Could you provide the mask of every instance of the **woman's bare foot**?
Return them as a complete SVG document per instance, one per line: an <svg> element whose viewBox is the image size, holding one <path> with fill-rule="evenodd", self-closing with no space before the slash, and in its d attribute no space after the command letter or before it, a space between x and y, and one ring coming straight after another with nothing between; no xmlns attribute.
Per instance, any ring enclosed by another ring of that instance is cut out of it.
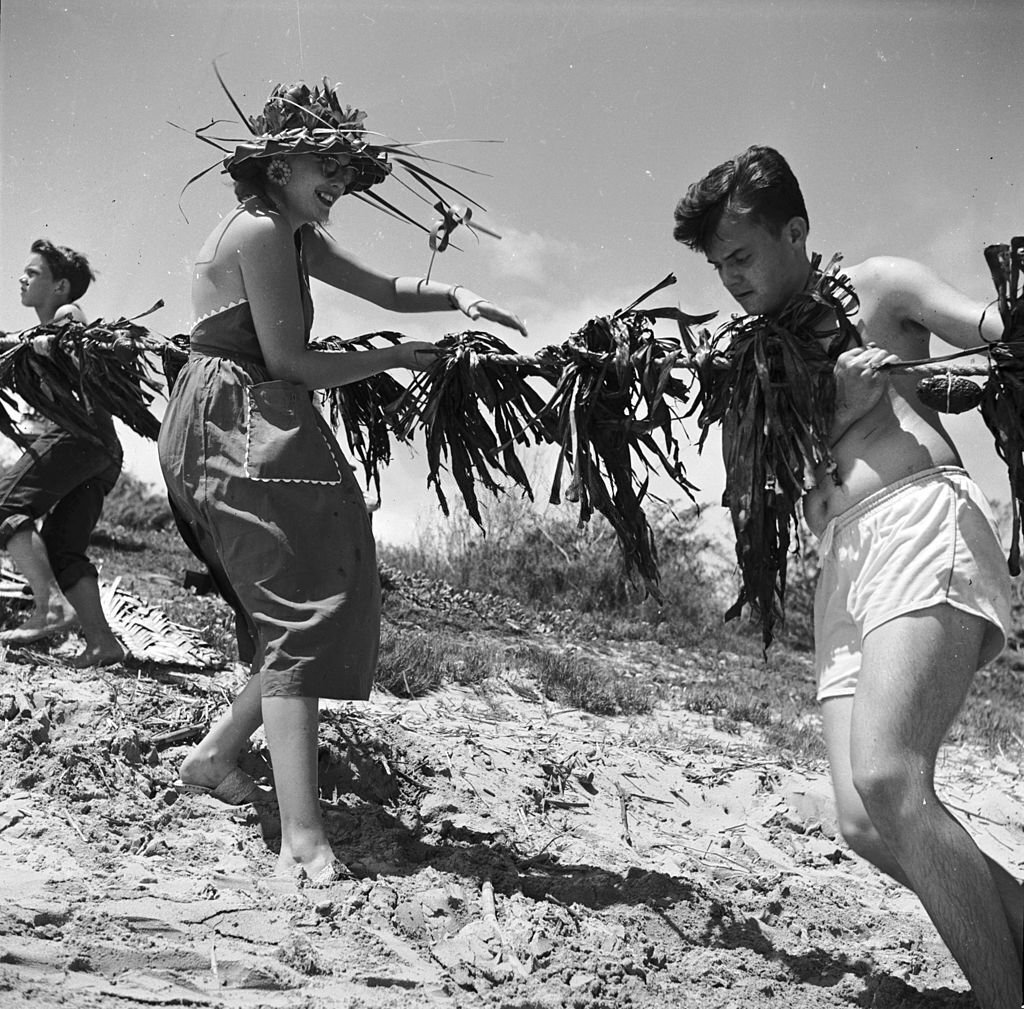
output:
<svg viewBox="0 0 1024 1009"><path fill-rule="evenodd" d="M343 879L351 878L351 873L344 864L339 861L329 846L325 851L319 851L316 857L307 861L299 862L290 857L283 855L279 858L274 875L278 879L294 880L299 886L325 887Z"/></svg>
<svg viewBox="0 0 1024 1009"><path fill-rule="evenodd" d="M35 609L26 621L18 628L0 632L0 642L16 647L37 642L53 635L76 627L78 623L77 613L66 599L52 600L45 609Z"/></svg>
<svg viewBox="0 0 1024 1009"><path fill-rule="evenodd" d="M274 875L289 877L298 874L300 878L312 880L326 873L332 865L338 861L321 822L308 825L300 824L289 827L287 823L283 822L280 852Z"/></svg>
<svg viewBox="0 0 1024 1009"><path fill-rule="evenodd" d="M201 755L198 750L194 750L183 759L179 769L179 779L184 783L209 788L215 788L237 767L237 763L234 759L228 760L212 759Z"/></svg>

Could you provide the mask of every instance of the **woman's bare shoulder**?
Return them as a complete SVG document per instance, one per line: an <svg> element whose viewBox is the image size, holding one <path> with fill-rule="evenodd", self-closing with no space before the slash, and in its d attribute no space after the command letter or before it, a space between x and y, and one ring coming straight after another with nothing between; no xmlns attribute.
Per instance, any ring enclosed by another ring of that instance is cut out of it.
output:
<svg viewBox="0 0 1024 1009"><path fill-rule="evenodd" d="M288 225L280 215L246 204L241 204L221 220L209 235L198 256L197 263L211 263L225 256L236 257L251 249L260 248L279 243L291 243Z"/></svg>
<svg viewBox="0 0 1024 1009"><path fill-rule="evenodd" d="M260 259L274 261L286 251L288 238L286 225L280 215L254 209L243 203L222 218L210 233L195 259L192 284L193 317L200 318L221 310L224 306L248 299L244 275L247 269L244 264Z"/></svg>

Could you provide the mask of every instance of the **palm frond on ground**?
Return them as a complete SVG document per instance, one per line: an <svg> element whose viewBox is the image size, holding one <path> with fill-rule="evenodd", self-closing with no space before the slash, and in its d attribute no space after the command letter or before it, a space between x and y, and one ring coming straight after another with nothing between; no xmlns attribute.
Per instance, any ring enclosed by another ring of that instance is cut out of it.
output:
<svg viewBox="0 0 1024 1009"><path fill-rule="evenodd" d="M197 631L173 622L164 612L139 598L121 590L118 578L111 582L100 582L100 597L104 612L113 631L133 658L143 662L212 669L219 669L226 665L226 657L205 643ZM0 561L0 597L12 609L30 605L31 595L26 580L5 561Z"/></svg>
<svg viewBox="0 0 1024 1009"><path fill-rule="evenodd" d="M128 651L138 660L167 664L216 669L227 665L223 655L206 645L195 630L174 623L159 609L119 588L120 578L101 585L101 600L106 617L112 629Z"/></svg>

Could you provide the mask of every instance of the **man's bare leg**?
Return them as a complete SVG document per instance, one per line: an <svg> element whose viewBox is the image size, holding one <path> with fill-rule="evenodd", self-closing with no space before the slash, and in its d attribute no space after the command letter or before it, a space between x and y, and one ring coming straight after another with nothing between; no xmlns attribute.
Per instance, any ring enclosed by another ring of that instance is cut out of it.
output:
<svg viewBox="0 0 1024 1009"><path fill-rule="evenodd" d="M944 604L893 619L867 635L864 643L863 662L850 722L850 778L870 820L897 867L919 899L966 976L982 1009L1020 1009L1022 995L1019 944L1008 921L1020 915L1011 898L1011 916L1006 914L996 879L979 847L939 801L934 791L934 770L938 749L963 702L976 669L985 621Z"/></svg>
<svg viewBox="0 0 1024 1009"><path fill-rule="evenodd" d="M827 699L821 706L824 735L829 757L830 771L836 799L839 824L844 838L852 850L910 890L910 883L871 821L853 784L850 757L850 735L854 698L850 696ZM985 859L998 891L1008 926L1017 940L1018 947L1024 954L1024 887L1003 867L985 854Z"/></svg>
<svg viewBox="0 0 1024 1009"><path fill-rule="evenodd" d="M26 579L33 594L33 610L29 617L20 627L0 633L0 642L17 646L31 643L76 626L78 620L74 607L57 585L43 540L33 526L29 525L11 535L6 548L16 568Z"/></svg>
<svg viewBox="0 0 1024 1009"><path fill-rule="evenodd" d="M76 611L81 630L86 642L83 651L71 661L76 668L108 665L123 661L125 654L124 649L110 627L102 607L97 578L91 574L84 576L66 590L65 595Z"/></svg>

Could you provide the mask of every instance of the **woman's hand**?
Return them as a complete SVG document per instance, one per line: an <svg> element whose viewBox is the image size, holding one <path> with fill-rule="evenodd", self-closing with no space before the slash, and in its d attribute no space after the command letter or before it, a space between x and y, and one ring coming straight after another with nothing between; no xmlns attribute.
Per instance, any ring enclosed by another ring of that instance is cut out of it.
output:
<svg viewBox="0 0 1024 1009"><path fill-rule="evenodd" d="M482 298L463 286L459 285L451 290L449 297L454 309L458 309L474 321L481 318L518 330L523 336L528 335L525 325L516 315L501 308Z"/></svg>
<svg viewBox="0 0 1024 1009"><path fill-rule="evenodd" d="M439 351L435 344L422 341L409 341L399 344L396 348L396 362L394 367L400 367L418 371L426 369L437 355Z"/></svg>

